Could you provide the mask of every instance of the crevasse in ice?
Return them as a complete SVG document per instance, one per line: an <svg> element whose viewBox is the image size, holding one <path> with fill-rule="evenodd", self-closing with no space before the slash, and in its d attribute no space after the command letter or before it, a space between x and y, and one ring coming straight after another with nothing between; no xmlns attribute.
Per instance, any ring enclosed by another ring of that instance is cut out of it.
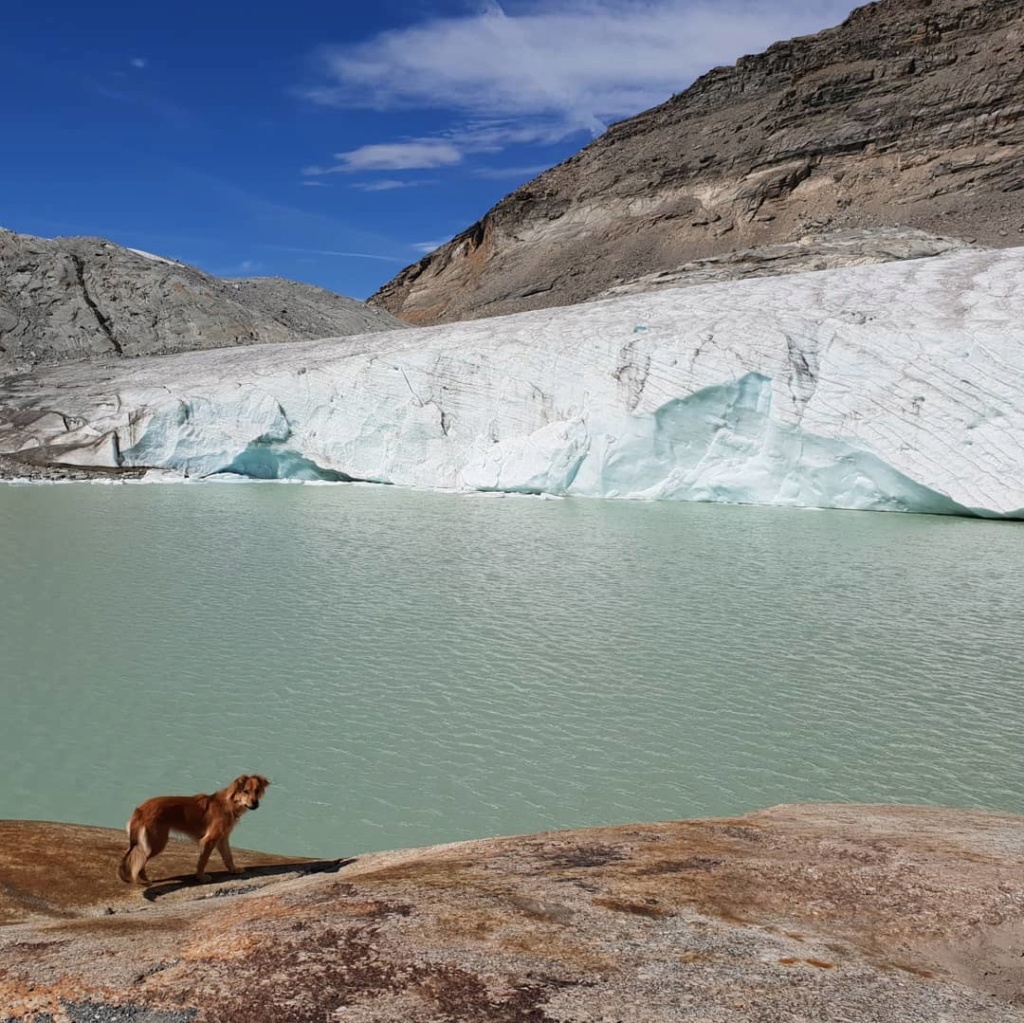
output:
<svg viewBox="0 0 1024 1023"><path fill-rule="evenodd" d="M366 480L414 486L606 497L719 501L783 505L1021 516L1024 508L1024 286L1024 248L647 293L578 306L363 337L196 353L42 372L34 389L0 394L0 405L59 412L0 435L0 447L42 445L70 463L160 466L196 476L231 473L262 478Z"/></svg>

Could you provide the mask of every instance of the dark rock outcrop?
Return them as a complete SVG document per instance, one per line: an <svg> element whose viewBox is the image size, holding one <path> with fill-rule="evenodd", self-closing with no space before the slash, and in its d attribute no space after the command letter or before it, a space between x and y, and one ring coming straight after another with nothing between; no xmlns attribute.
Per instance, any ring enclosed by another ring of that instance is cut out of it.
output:
<svg viewBox="0 0 1024 1023"><path fill-rule="evenodd" d="M250 345L341 336L400 328L403 324L385 311L313 286L276 278L220 279L182 263L142 253L95 238L41 239L0 229L0 373L33 365L104 356L152 355L239 345Z"/></svg>
<svg viewBox="0 0 1024 1023"><path fill-rule="evenodd" d="M600 139L506 197L476 224L387 283L369 300L415 324L429 324L579 302L637 280L743 250L767 249L763 272L785 270L785 261L774 265L770 247L802 240L812 267L818 235L860 230L858 245L847 246L847 262L864 262L931 254L924 238L908 253L892 252L892 230L912 228L931 236L936 253L949 246L948 237L996 247L1022 244L1024 221L1024 10L1019 0L882 0L856 10L842 25L813 36L794 39L709 73L665 104L611 127ZM829 266L845 265L834 251Z"/></svg>

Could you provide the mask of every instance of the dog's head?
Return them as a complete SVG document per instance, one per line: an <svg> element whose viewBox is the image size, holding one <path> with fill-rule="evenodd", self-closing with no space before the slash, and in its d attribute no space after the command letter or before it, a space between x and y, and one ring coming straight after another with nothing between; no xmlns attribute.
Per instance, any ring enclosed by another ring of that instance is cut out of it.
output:
<svg viewBox="0 0 1024 1023"><path fill-rule="evenodd" d="M242 775L234 780L228 790L228 797L238 810L253 810L258 809L260 801L270 783L268 779L260 775Z"/></svg>

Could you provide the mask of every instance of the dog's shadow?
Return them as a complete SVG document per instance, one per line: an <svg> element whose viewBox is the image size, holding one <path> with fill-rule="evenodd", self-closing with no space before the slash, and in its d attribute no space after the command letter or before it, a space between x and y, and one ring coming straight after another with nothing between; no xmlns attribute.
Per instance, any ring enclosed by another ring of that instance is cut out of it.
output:
<svg viewBox="0 0 1024 1023"><path fill-rule="evenodd" d="M211 890L209 897L235 895L258 890L243 883L253 878L289 875L304 876L321 873L335 873L343 867L356 861L356 856L342 859L301 861L293 863L261 866L246 868L242 874L233 874L227 871L210 871L211 881L201 882L192 874L176 875L150 884L142 893L145 899L152 902L177 891L190 888ZM228 882L234 882L242 887L222 887Z"/></svg>

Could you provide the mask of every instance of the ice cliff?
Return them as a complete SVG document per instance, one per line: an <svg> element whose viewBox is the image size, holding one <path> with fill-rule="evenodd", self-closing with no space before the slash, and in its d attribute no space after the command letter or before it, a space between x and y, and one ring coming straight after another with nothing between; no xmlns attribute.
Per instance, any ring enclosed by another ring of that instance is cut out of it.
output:
<svg viewBox="0 0 1024 1023"><path fill-rule="evenodd" d="M0 382L0 450L39 462L168 468L194 477L230 473L265 478L367 480L414 486L619 498L669 499L1024 517L1024 248L624 296L591 304L356 338L219 350L49 369Z"/></svg>

